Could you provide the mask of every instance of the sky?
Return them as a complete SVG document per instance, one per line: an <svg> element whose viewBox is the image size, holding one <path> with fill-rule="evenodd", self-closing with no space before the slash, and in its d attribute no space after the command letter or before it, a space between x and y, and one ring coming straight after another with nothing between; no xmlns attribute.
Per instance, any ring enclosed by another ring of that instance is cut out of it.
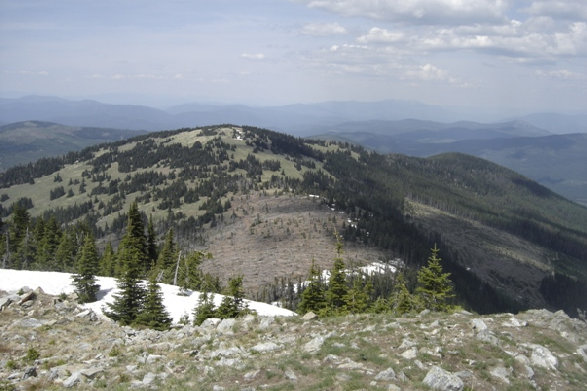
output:
<svg viewBox="0 0 587 391"><path fill-rule="evenodd" d="M411 100L429 104L518 109L529 111L587 112L587 0L167 0L0 0L0 96L49 95L75 99L95 99L108 103L150 104L161 107L188 102L257 105L276 105L330 101L375 101L389 99Z"/></svg>

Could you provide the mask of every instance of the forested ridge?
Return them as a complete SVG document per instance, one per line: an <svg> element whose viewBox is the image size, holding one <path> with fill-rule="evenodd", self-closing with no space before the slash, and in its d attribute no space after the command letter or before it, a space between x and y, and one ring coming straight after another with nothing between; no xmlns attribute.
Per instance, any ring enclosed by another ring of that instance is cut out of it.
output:
<svg viewBox="0 0 587 391"><path fill-rule="evenodd" d="M443 229L430 230L418 221L417 205L426 205L444 213L491 227L544 249L545 259L534 259L540 270L548 270L540 288L548 304L572 311L583 304L575 298L585 292L587 277L587 209L568 201L540 185L507 169L477 158L461 154L444 154L425 159L396 155L381 155L352 144L305 140L263 129L223 125L211 127L152 133L124 141L101 144L57 158L45 158L31 164L10 169L0 175L0 213L3 223L1 249L4 267L27 268L50 268L42 256L36 255L43 247L63 271L73 266L73 260L56 256L58 249L68 236L81 249L80 231L91 233L103 246L109 241L115 247L124 233L129 204L136 201L145 221L152 219L156 240L160 243L167 232L173 228L179 246L205 245L203 231L235 217L232 202L235 195L261 193L281 196L289 194L316 195L332 209L343 212L353 224L346 224L341 234L345 241L382 248L403 259L409 267L421 266L434 243L438 243L448 268L455 278L457 293L470 305L481 294L486 302L473 304L481 311L517 310L528 304L505 294L479 275L469 273L464 266L468 244L457 247L445 242Z"/></svg>

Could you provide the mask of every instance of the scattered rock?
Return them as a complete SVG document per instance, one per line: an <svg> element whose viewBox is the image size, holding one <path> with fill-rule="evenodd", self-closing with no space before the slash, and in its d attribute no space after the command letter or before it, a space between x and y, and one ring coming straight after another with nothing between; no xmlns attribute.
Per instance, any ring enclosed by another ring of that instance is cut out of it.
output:
<svg viewBox="0 0 587 391"><path fill-rule="evenodd" d="M325 337L318 335L310 341L303 346L303 351L307 353L317 353L321 348L325 341Z"/></svg>
<svg viewBox="0 0 587 391"><path fill-rule="evenodd" d="M20 296L19 296L15 294L11 294L13 295L5 296L0 298L0 311L2 311L9 307L9 305L15 302L20 300Z"/></svg>
<svg viewBox="0 0 587 391"><path fill-rule="evenodd" d="M27 302L35 299L36 297L36 293L33 291L29 291L24 293L20 296L20 299L18 303L20 305L22 305Z"/></svg>
<svg viewBox="0 0 587 391"><path fill-rule="evenodd" d="M286 369L284 373L284 377L288 380L293 381L297 381L297 377L294 372L294 371L290 369Z"/></svg>
<svg viewBox="0 0 587 391"><path fill-rule="evenodd" d="M488 343L492 345L497 346L499 345L499 341L497 337L488 329L485 329L477 333L476 338L477 339L483 342Z"/></svg>
<svg viewBox="0 0 587 391"><path fill-rule="evenodd" d="M262 330L266 330L268 328L273 324L274 320L274 318L272 317L262 317L259 323L258 328L258 329Z"/></svg>
<svg viewBox="0 0 587 391"><path fill-rule="evenodd" d="M255 345L251 349L252 351L258 353L266 353L275 351L283 349L282 348L282 346L275 344L277 343L271 342L266 342Z"/></svg>
<svg viewBox="0 0 587 391"><path fill-rule="evenodd" d="M428 372L426 376L423 381L428 386L435 390L446 391L459 391L463 389L464 385L463 381L457 376L437 366L433 366Z"/></svg>
<svg viewBox="0 0 587 391"><path fill-rule="evenodd" d="M243 377L245 381L251 381L255 379L260 372L260 370L258 369L246 373Z"/></svg>
<svg viewBox="0 0 587 391"><path fill-rule="evenodd" d="M418 356L417 355L418 351L416 347L412 347L402 353L401 356L406 359L409 360L413 359Z"/></svg>
<svg viewBox="0 0 587 391"><path fill-rule="evenodd" d="M220 333L230 335L234 334L233 329L236 323L236 319L232 318L225 318L224 320L223 318L216 328L216 331Z"/></svg>
<svg viewBox="0 0 587 391"><path fill-rule="evenodd" d="M548 369L555 370L558 364L558 359L545 347L537 344L528 345L531 347L532 351L530 358L531 364L544 368Z"/></svg>
<svg viewBox="0 0 587 391"><path fill-rule="evenodd" d="M200 326L201 328L206 329L215 329L222 320L223 319L217 318L208 318L204 320Z"/></svg>
<svg viewBox="0 0 587 391"><path fill-rule="evenodd" d="M24 318L16 322L20 327L31 328L37 328L43 326L43 322L35 318Z"/></svg>
<svg viewBox="0 0 587 391"><path fill-rule="evenodd" d="M156 379L157 375L151 372L147 372L143 378L142 383L145 385L150 385Z"/></svg>
<svg viewBox="0 0 587 391"><path fill-rule="evenodd" d="M83 376L91 380L95 378L104 372L104 368L102 367L90 367L80 371Z"/></svg>
<svg viewBox="0 0 587 391"><path fill-rule="evenodd" d="M70 388L76 385L81 382L82 376L80 371L76 371L62 383L65 388Z"/></svg>
<svg viewBox="0 0 587 391"><path fill-rule="evenodd" d="M584 361L587 362L587 344L586 344L578 347L577 352L580 356L582 356Z"/></svg>
<svg viewBox="0 0 587 391"><path fill-rule="evenodd" d="M495 367L490 370L490 374L494 377L497 378L503 382L507 384L510 384L509 376L511 373L511 369L507 369L503 366L499 366Z"/></svg>
<svg viewBox="0 0 587 391"><path fill-rule="evenodd" d="M477 318L475 318L471 320L471 325L474 331L478 333L479 332L488 329L487 325L486 324L483 320L484 319Z"/></svg>
<svg viewBox="0 0 587 391"><path fill-rule="evenodd" d="M338 369L357 370L364 370L366 366L362 363L358 363L347 357L343 359L341 363L338 365Z"/></svg>
<svg viewBox="0 0 587 391"><path fill-rule="evenodd" d="M396 375L394 370L392 369L394 368L389 367L389 368L385 370L380 372L376 375L375 380L382 381L391 381L396 379Z"/></svg>
<svg viewBox="0 0 587 391"><path fill-rule="evenodd" d="M310 311L311 312L308 312L301 318L305 320L310 320L314 319L318 317L314 312Z"/></svg>

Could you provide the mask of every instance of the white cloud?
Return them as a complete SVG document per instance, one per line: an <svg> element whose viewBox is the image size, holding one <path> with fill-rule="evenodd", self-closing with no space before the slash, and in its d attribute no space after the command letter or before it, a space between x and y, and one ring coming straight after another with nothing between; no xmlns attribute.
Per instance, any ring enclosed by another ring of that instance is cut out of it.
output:
<svg viewBox="0 0 587 391"><path fill-rule="evenodd" d="M386 0L301 0L312 8L319 8L348 16L360 16L379 20L411 22L429 24L442 24L458 22L483 22L503 19L507 6L508 0Z"/></svg>
<svg viewBox="0 0 587 391"><path fill-rule="evenodd" d="M587 24L582 22L574 23L568 26L566 31L544 31L540 32L529 29L527 25L513 20L509 24L488 27L470 26L440 29L426 32L424 35L417 37L415 46L425 50L477 50L508 57L549 60L553 60L560 56L568 56L587 55Z"/></svg>
<svg viewBox="0 0 587 391"><path fill-rule="evenodd" d="M344 27L337 23L310 23L303 26L301 33L305 35L317 36L321 36L338 35L345 34L348 32Z"/></svg>
<svg viewBox="0 0 587 391"><path fill-rule="evenodd" d="M405 76L410 79L415 79L423 81L443 81L451 83L457 83L457 80L449 75L447 71L439 68L434 65L430 64L426 64L420 66L416 68L410 69L405 72Z"/></svg>
<svg viewBox="0 0 587 391"><path fill-rule="evenodd" d="M565 69L558 69L556 70L547 71L543 70L538 70L535 72L537 76L544 78L549 78L561 80L581 80L585 79L585 75Z"/></svg>
<svg viewBox="0 0 587 391"><path fill-rule="evenodd" d="M241 56L241 58L253 60L262 60L266 57L265 56L263 53L242 53Z"/></svg>
<svg viewBox="0 0 587 391"><path fill-rule="evenodd" d="M390 31L382 28L374 27L369 30L368 33L357 38L357 41L363 43L393 43L401 41L405 39L405 33L398 31Z"/></svg>
<svg viewBox="0 0 587 391"><path fill-rule="evenodd" d="M21 75L41 76L48 76L49 74L49 72L44 70L38 71L25 70L21 70L17 72Z"/></svg>
<svg viewBox="0 0 587 391"><path fill-rule="evenodd" d="M564 19L575 20L587 20L587 5L584 0L539 0L531 2L533 3L527 8L524 11L532 15L541 16L545 16Z"/></svg>

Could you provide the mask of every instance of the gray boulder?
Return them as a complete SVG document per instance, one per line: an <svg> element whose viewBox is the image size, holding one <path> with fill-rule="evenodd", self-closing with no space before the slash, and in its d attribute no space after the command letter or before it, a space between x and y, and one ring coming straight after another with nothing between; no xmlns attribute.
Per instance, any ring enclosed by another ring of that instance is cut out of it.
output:
<svg viewBox="0 0 587 391"><path fill-rule="evenodd" d="M394 371L393 368L389 367L389 368L385 370L380 372L376 375L375 380L382 381L391 381L396 379L396 376Z"/></svg>
<svg viewBox="0 0 587 391"><path fill-rule="evenodd" d="M459 391L463 389L464 385L461 379L457 376L437 366L433 366L428 372L426 376L423 381L427 385L431 388L435 390L446 391Z"/></svg>
<svg viewBox="0 0 587 391"><path fill-rule="evenodd" d="M81 372L80 371L76 371L62 383L65 388L70 388L76 385L81 382L82 376Z"/></svg>

